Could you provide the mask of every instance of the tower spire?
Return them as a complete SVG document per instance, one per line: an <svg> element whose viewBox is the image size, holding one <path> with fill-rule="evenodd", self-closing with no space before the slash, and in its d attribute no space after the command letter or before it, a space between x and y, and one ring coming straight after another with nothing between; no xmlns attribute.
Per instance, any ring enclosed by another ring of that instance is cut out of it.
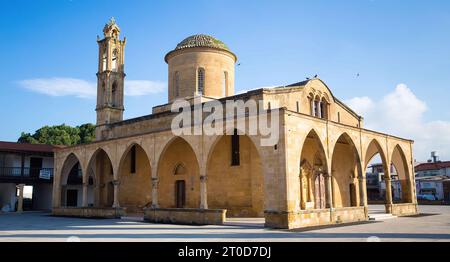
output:
<svg viewBox="0 0 450 262"><path fill-rule="evenodd" d="M105 139L104 131L107 125L113 123L118 122L123 120L124 102L124 80L125 76L124 67L124 53L126 41L120 39L120 29L115 20L113 16L105 26L103 30L104 34L103 40L98 37L97 41L99 46L99 53L97 79L97 104L96 108L97 114L97 120L96 139Z"/></svg>

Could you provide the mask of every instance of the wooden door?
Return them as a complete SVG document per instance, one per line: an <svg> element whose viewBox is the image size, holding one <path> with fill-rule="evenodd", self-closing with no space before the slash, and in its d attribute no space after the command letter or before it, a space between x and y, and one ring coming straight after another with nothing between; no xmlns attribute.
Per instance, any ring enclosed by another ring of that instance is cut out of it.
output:
<svg viewBox="0 0 450 262"><path fill-rule="evenodd" d="M316 209L322 209L326 208L326 201L325 184L325 180L323 174L320 173L316 175L315 184L315 190L314 194L315 198L315 203Z"/></svg>
<svg viewBox="0 0 450 262"><path fill-rule="evenodd" d="M175 188L175 194L176 204L176 208L184 208L185 206L186 195L185 186L185 181L183 180L178 180L180 181L176 181Z"/></svg>

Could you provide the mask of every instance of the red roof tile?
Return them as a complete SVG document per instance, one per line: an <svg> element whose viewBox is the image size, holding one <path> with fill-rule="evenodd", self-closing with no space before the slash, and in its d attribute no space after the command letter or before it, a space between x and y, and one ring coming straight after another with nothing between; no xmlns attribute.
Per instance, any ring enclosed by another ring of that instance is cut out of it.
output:
<svg viewBox="0 0 450 262"><path fill-rule="evenodd" d="M37 152L41 152L50 153L54 152L54 149L59 147L60 146L55 146L43 144L30 144L20 143L8 142L0 141L0 151L16 151Z"/></svg>
<svg viewBox="0 0 450 262"><path fill-rule="evenodd" d="M420 164L415 167L415 171L422 171L433 170L437 170L446 168L450 168L450 161L443 161L445 162L428 163L424 163Z"/></svg>

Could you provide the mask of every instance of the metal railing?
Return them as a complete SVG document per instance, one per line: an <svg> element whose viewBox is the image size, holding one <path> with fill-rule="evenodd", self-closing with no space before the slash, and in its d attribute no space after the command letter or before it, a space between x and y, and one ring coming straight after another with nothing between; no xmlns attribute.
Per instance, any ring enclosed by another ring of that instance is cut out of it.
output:
<svg viewBox="0 0 450 262"><path fill-rule="evenodd" d="M23 178L40 179L42 175L49 176L50 179L53 179L53 168L44 168L14 167L0 167L0 178Z"/></svg>

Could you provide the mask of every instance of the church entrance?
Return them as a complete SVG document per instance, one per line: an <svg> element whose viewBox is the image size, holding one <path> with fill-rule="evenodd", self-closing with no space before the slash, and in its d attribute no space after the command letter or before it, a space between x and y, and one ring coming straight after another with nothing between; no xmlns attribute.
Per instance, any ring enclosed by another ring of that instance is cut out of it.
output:
<svg viewBox="0 0 450 262"><path fill-rule="evenodd" d="M66 205L68 207L77 207L78 205L78 190L74 189L68 189L66 195L67 193L66 202L67 200Z"/></svg>
<svg viewBox="0 0 450 262"><path fill-rule="evenodd" d="M315 203L316 209L325 209L326 207L325 179L323 174L322 173L318 173L316 176L315 181Z"/></svg>
<svg viewBox="0 0 450 262"><path fill-rule="evenodd" d="M177 180L175 186L175 194L176 204L176 208L184 208L185 204L186 195L185 186L185 181L183 180Z"/></svg>

